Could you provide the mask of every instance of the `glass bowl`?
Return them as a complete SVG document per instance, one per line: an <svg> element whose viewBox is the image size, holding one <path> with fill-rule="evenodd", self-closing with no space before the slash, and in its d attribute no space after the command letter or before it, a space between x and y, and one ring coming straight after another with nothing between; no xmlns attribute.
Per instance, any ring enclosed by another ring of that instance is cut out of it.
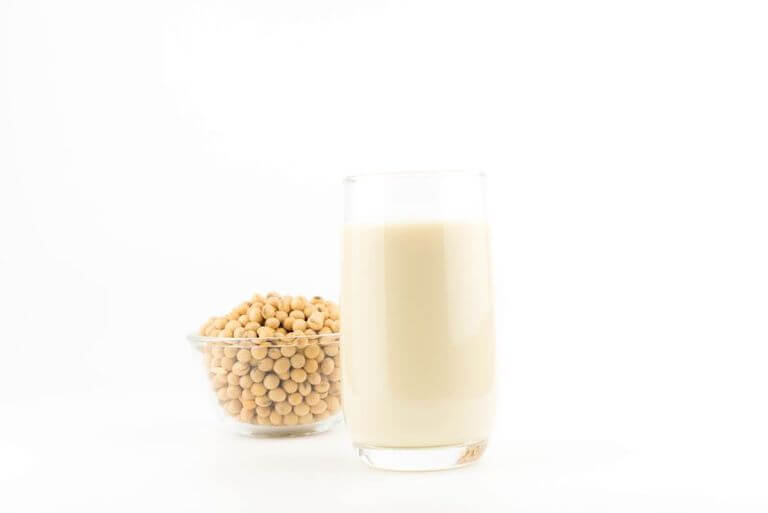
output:
<svg viewBox="0 0 768 513"><path fill-rule="evenodd" d="M201 353L205 372L222 418L238 433L262 437L298 436L327 431L341 420L341 379L339 333L328 334L289 336L262 338L232 338L191 335L187 337L193 348Z"/></svg>

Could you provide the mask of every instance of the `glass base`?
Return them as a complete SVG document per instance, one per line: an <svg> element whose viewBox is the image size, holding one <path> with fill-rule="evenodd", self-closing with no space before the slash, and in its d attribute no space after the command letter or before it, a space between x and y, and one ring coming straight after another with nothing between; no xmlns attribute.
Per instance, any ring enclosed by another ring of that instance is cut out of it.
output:
<svg viewBox="0 0 768 513"><path fill-rule="evenodd" d="M355 449L358 456L372 468L396 471L432 471L449 469L461 467L477 461L486 449L487 440L465 444L448 446L416 448L402 448L380 447L356 444Z"/></svg>
<svg viewBox="0 0 768 513"><path fill-rule="evenodd" d="M255 425L243 423L232 419L227 419L234 431L241 435L260 438L270 438L293 437L305 436L317 434L328 431L341 421L342 417L341 411L321 421L308 424L288 426Z"/></svg>

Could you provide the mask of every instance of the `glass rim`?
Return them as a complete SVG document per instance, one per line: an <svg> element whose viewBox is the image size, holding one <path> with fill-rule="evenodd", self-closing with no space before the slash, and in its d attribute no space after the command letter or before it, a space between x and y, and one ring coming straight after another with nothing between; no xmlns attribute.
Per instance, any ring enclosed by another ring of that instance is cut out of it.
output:
<svg viewBox="0 0 768 513"><path fill-rule="evenodd" d="M337 331L336 333L326 333L310 335L285 335L269 337L215 337L191 334L186 337L191 346L195 349L201 349L204 345L214 343L225 343L236 347L244 342L250 342L257 343L270 342L270 347L278 348L290 346L296 347L300 340L306 340L308 345L326 345L332 343L339 343L341 336ZM335 337L333 341L322 341L325 339ZM259 347L255 345L251 346L241 346L244 347Z"/></svg>
<svg viewBox="0 0 768 513"><path fill-rule="evenodd" d="M422 170L400 171L390 171L366 173L345 176L343 180L343 184L352 184L369 179L390 178L412 178L435 177L474 177L485 180L486 176L485 172L474 170L468 170L446 169L444 170Z"/></svg>

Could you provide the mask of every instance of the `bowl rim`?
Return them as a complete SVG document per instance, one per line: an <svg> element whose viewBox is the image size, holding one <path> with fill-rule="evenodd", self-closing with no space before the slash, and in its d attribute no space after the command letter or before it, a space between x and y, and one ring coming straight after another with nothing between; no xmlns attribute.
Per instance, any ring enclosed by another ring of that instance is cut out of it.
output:
<svg viewBox="0 0 768 513"><path fill-rule="evenodd" d="M341 338L340 332L309 335L287 335L272 337L214 337L195 334L190 334L185 337L192 348L200 350L207 344L218 343L225 343L235 347L250 348L259 346L255 345L247 345L237 346L245 342L259 343L266 342L272 343L268 347L278 348L290 346L297 346L300 339L305 339L309 341L306 345L327 345L333 343L339 343ZM332 337L335 339L328 341L321 340ZM281 343L273 343L276 341ZM292 343L284 343L290 341Z"/></svg>

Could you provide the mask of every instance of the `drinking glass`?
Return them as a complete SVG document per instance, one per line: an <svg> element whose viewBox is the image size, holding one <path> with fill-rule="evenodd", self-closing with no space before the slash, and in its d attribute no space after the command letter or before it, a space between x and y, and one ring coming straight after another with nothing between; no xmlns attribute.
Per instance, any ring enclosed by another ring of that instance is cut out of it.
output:
<svg viewBox="0 0 768 513"><path fill-rule="evenodd" d="M372 467L394 470L435 470L462 466L477 460L483 454L490 433L494 410L495 343L488 225L485 210L485 176L480 173L442 171L434 172L388 173L345 178L345 223L343 237L342 310L343 411L357 454Z"/></svg>

